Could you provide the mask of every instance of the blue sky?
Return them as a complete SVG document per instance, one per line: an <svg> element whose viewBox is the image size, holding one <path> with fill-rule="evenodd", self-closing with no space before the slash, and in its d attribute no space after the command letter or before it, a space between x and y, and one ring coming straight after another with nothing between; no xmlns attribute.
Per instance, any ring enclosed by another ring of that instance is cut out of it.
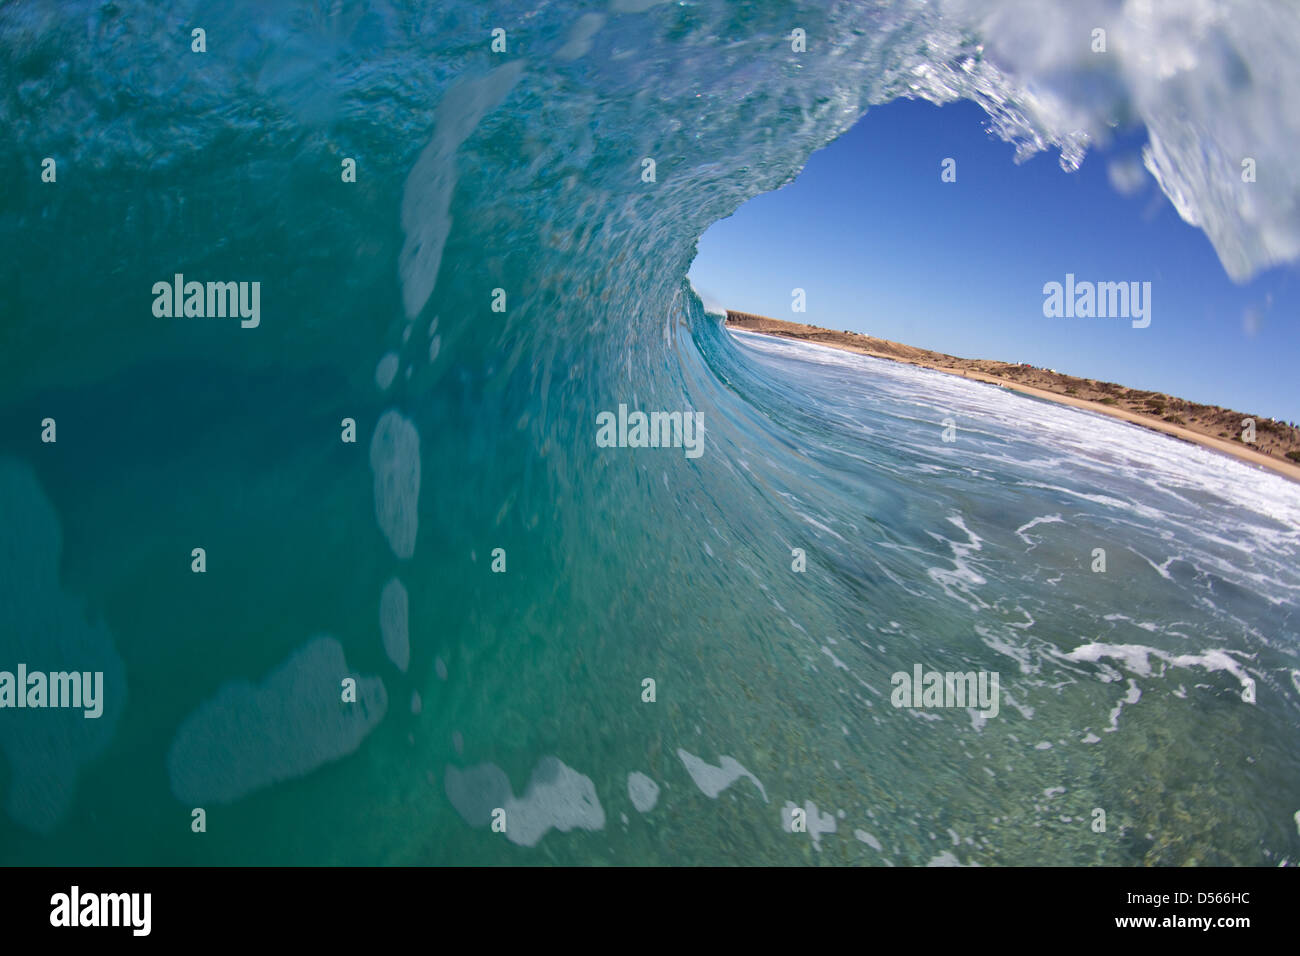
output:
<svg viewBox="0 0 1300 956"><path fill-rule="evenodd" d="M1131 131L1089 154L1078 172L1065 173L1054 150L1015 165L1013 147L986 131L987 117L979 107L966 101L939 108L923 101L901 100L872 110L843 137L812 156L797 180L776 192L757 197L703 234L690 278L705 299L721 306L838 329L848 329L966 357L1018 361L1300 423L1300 273L1295 266L1272 268L1240 286L1229 280L1205 234L1183 221L1144 169L1138 187L1121 193L1112 182L1111 167L1139 168L1144 131ZM1068 272L1078 280L1151 282L1151 325L1137 330L1123 318L1045 318L1043 284L1064 281ZM807 313L792 313L792 288L806 290ZM941 182L941 162L956 159L956 183Z"/></svg>

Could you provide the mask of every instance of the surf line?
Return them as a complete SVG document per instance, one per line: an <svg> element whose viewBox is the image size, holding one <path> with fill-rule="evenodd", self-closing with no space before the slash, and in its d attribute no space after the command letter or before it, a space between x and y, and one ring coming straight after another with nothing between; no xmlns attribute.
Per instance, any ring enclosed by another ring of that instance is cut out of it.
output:
<svg viewBox="0 0 1300 956"><path fill-rule="evenodd" d="M220 282L185 281L183 273L176 273L172 283L161 281L154 283L151 291L154 296L153 315L160 318L185 317L241 317L241 328L256 328L260 323L260 281Z"/></svg>

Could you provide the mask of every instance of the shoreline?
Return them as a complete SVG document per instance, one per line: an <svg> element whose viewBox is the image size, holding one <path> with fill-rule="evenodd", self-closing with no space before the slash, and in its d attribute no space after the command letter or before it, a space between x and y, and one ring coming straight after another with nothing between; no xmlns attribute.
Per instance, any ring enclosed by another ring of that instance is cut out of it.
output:
<svg viewBox="0 0 1300 956"><path fill-rule="evenodd" d="M787 339L933 370L1000 387L1010 391L1122 420L1234 458L1244 463L1262 467L1300 484L1300 464L1247 447L1233 441L1125 408L1016 380L977 366L1002 366L1007 370L1025 368L1004 363L962 359L849 332L841 332L742 313L728 311L723 327L781 339ZM1055 376L1063 380L1080 381L1051 370L1034 370L1043 376ZM1250 417L1216 407L1216 411L1239 420ZM880 342L884 348L873 348L870 344Z"/></svg>

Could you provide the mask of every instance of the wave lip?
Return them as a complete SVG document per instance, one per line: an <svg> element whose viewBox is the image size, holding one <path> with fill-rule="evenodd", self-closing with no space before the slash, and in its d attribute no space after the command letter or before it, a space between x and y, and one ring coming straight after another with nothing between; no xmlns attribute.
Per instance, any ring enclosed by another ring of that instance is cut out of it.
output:
<svg viewBox="0 0 1300 956"><path fill-rule="evenodd" d="M1300 6L1265 1L1203 0L1172 5L1142 0L1077 0L1065 4L1026 0L944 0L942 12L980 39L980 56L993 64L985 74L982 59L964 78L958 70L947 70L936 93L976 99L989 110L1001 135L1021 144L1025 154L1051 144L1062 149L1062 165L1077 167L1089 142L1105 142L1119 124L1144 124L1150 139L1143 153L1144 164L1184 220L1205 231L1229 276L1240 282L1267 267L1300 259L1300 170L1292 159L1300 136L1300 114L1290 100L1300 88ZM1097 30L1104 31L1104 50L1098 50Z"/></svg>

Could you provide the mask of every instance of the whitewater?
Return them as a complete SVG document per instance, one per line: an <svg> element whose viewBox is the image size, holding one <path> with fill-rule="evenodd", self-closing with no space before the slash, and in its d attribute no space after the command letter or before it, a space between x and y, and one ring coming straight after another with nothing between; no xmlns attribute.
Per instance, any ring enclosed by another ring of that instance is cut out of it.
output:
<svg viewBox="0 0 1300 956"><path fill-rule="evenodd" d="M727 331L685 280L702 232L754 196L780 187L871 107L901 97L976 101L1021 156L1052 149L1071 170L1122 121L1147 127L1146 166L1184 219L1203 230L1234 279L1300 257L1299 117L1280 100L1300 85L1300 13L1287 4L1216 1L1038 3L346 3L67 3L14 2L0 9L0 171L7 185L0 212L0 669L103 673L102 716L42 708L0 710L0 862L34 864L1276 864L1300 861L1300 485L1131 425L924 369ZM153 287L177 274L259 286L259 322L155 315ZM997 711L892 707L891 674L924 670L999 674ZM598 444L597 416L622 407L702 416L702 452ZM1108 23L1110 56L1098 62L1086 38ZM1270 171L1244 190L1240 156Z"/></svg>

